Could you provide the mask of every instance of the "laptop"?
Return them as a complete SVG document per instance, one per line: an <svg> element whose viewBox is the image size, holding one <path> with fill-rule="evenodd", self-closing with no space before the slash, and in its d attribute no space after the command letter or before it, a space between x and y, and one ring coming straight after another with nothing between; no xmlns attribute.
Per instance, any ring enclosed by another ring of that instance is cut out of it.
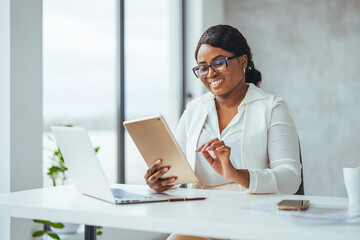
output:
<svg viewBox="0 0 360 240"><path fill-rule="evenodd" d="M77 127L59 127L55 126L51 128L64 159L65 163L69 170L69 174L77 190L83 194L115 204L145 203L146 202L157 202L170 201L171 199L168 194L150 194L146 195L128 191L118 188L111 188L102 169L85 128Z"/></svg>

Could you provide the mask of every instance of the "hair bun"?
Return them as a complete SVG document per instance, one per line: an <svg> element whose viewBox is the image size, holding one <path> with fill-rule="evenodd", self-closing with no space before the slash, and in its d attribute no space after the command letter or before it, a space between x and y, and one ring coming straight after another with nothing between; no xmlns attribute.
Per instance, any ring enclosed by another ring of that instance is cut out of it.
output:
<svg viewBox="0 0 360 240"><path fill-rule="evenodd" d="M247 71L246 70L245 79L247 83L252 83L258 87L259 87L261 80L261 75L260 71L257 70L257 69L250 67L249 67ZM259 80L260 78L260 82Z"/></svg>

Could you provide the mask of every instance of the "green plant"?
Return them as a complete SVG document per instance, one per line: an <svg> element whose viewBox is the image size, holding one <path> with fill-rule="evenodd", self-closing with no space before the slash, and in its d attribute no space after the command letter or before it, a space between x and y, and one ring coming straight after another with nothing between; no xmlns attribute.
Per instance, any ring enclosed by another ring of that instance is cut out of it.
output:
<svg viewBox="0 0 360 240"><path fill-rule="evenodd" d="M49 158L52 160L52 164L48 169L47 175L49 176L52 181L53 186L56 186L56 181L60 176L62 181L61 184L63 186L67 177L65 172L69 169L65 166L65 162L63 157L59 148L56 144L56 142L52 137L48 136L48 139L52 142L53 142L56 147L56 148L53 152L51 157ZM70 124L67 124L66 127L71 127L74 125ZM48 150L52 151L49 149L48 149Z"/></svg>
<svg viewBox="0 0 360 240"><path fill-rule="evenodd" d="M43 220L32 220L36 223L39 223L44 225L44 229L43 230L35 231L32 235L32 237L37 238L35 237L40 237L44 235L46 235L54 239L60 240L60 238L56 233L50 232L50 226L54 228L60 229L64 227L65 226L61 223L54 223L49 221Z"/></svg>
<svg viewBox="0 0 360 240"><path fill-rule="evenodd" d="M96 232L97 237L101 237L103 233L102 230L103 227L101 226L97 226L97 234Z"/></svg>
<svg viewBox="0 0 360 240"><path fill-rule="evenodd" d="M63 157L59 148L57 146L57 150L55 151L54 152L52 157L53 165L50 167L48 169L47 175L51 178L53 186L56 186L56 179L58 179L61 175L62 182L62 186L65 182L66 178L67 178L65 173L68 169L65 165L65 163ZM49 139L51 139L50 136Z"/></svg>

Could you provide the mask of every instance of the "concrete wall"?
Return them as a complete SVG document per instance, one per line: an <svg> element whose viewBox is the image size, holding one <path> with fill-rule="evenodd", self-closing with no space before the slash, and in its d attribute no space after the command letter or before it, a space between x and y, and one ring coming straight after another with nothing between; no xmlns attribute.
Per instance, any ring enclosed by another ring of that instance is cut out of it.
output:
<svg viewBox="0 0 360 240"><path fill-rule="evenodd" d="M263 80L262 88L268 92L284 98L288 104L297 126L302 147L306 194L333 196L346 196L342 171L343 166L356 166L360 155L360 82L359 78L360 74L359 60L360 52L360 1L354 0L320 0L316 1L308 0L291 1L285 0L259 0L255 1L239 0L227 0L223 2L225 22L239 29L244 35L253 51L255 66L262 72Z"/></svg>

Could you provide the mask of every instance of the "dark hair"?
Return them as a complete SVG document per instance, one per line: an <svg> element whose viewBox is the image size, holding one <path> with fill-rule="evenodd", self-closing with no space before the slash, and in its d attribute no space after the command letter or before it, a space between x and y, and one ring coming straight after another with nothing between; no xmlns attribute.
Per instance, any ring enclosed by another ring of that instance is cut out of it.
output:
<svg viewBox="0 0 360 240"><path fill-rule="evenodd" d="M261 74L255 67L252 58L252 54L246 40L242 34L235 28L231 26L227 25L217 25L209 28L204 32L200 39L196 48L195 55L196 61L199 49L202 44L206 44L210 45L214 47L220 48L226 51L231 52L237 56L241 56L245 54L247 56L248 60L245 77L247 83L252 83L259 87L261 80Z"/></svg>

